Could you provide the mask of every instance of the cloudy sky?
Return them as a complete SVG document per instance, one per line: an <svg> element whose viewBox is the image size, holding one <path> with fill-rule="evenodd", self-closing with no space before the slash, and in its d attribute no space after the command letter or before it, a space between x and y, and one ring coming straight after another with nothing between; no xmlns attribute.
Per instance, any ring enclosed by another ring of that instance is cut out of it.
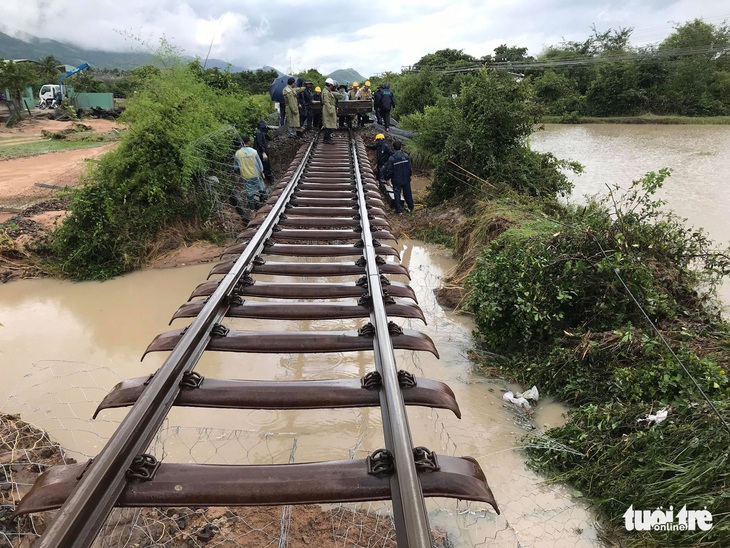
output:
<svg viewBox="0 0 730 548"><path fill-rule="evenodd" d="M423 55L445 48L461 49L477 58L489 53L500 44L527 47L530 54L537 55L547 46L566 40L586 40L594 23L600 32L610 28L633 27L633 45L661 42L672 31L674 25L698 18L719 25L726 19L730 22L730 3L726 0L517 0L356 0L350 1L302 0L4 0L0 31L18 37L24 33L71 43L85 48L116 51L140 50L140 41L155 46L163 36L188 54L205 58L210 47L210 57L222 59L247 68L273 66L285 72L305 70L314 67L326 74L340 68L352 67L365 76L391 71L398 72L402 66L416 63Z"/></svg>

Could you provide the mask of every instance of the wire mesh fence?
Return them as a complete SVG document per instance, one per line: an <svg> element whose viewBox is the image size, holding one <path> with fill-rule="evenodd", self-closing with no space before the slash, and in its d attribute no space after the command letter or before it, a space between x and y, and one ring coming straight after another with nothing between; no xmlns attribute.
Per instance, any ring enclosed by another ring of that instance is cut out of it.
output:
<svg viewBox="0 0 730 548"><path fill-rule="evenodd" d="M566 486L548 483L526 465L522 450L526 444L549 444L557 450L565 450L542 435L545 419L540 404L532 417L504 403L501 393L511 387L502 381L490 381L473 372L468 357L472 327L469 321L443 311L432 294L452 260L439 250L407 242L400 246L402 263L408 266L419 303L430 323L425 327L407 319L403 325L426 332L437 345L442 358L397 350L398 368L449 383L463 411L461 420L444 411L409 407L408 414L415 444L445 455L474 457L483 469L502 512L499 516L488 505L436 498L427 501L435 546L574 547L601 545L594 517ZM30 546L52 518L52 511L15 519L10 518L16 503L29 490L37 474L52 464L82 462L97 454L126 412L121 409L105 410L91 421L98 404L115 384L138 372L127 363L107 362L106 350L93 354L92 363L40 359L27 368L0 411L20 415L21 419L4 415L0 447L0 546ZM241 508L126 508L113 510L96 542L96 547L171 546L387 547L396 545L390 505L386 502L375 503ZM283 464L364 457L384 446L378 409L291 411L194 410L175 408L147 451L165 462L208 464ZM197 369L203 374L212 377L294 380L361 377L373 367L368 353L346 353L306 357L299 355L206 356ZM134 291L126 291L122 310L110 310L108 303L98 318L85 309L78 327L64 316L65 341L104 339L106 345L122 344L117 339L131 338L134 330L147 327L139 315L145 300L161 301L164 289L197 284L183 268L165 274L165 288L157 287L152 294L143 292L144 280L137 280ZM231 156L240 143L229 127L194 143L190 151L201 158L198 182L214 210L225 210L230 190L237 183ZM289 330L333 328L325 322L290 323ZM109 317L115 325L125 325L124 334L108 341ZM113 294L124 280L105 282L104 291ZM338 322L336 329L360 326L355 322ZM154 371L154 359L146 361L147 373ZM71 328L79 330L78 340L69 335ZM240 328L242 320L229 321Z"/></svg>
<svg viewBox="0 0 730 548"><path fill-rule="evenodd" d="M541 434L544 424L553 424L563 410L550 402L539 402L532 417L503 402L502 393L511 386L502 381L492 381L472 372L468 356L471 326L468 320L445 312L436 302L432 293L449 261L443 252L407 242L401 248L429 326L405 325L425 331L433 338L441 354L440 362L429 355L397 350L397 365L418 375L444 380L454 390L462 412L461 421L446 411L408 408L414 442L444 455L475 457L483 469L503 513L497 516L487 505L432 498L427 503L434 539L441 546L521 546L526 547L601 546L600 532L590 511L568 487L548 482L526 466L522 449L528 444L550 444L556 450L565 450ZM363 457L383 446L379 412L375 409L324 411L236 411L188 410L175 408L148 451L164 461L209 464L280 464ZM115 509L97 542L101 546L395 546L389 503L263 508L199 508ZM62 463L94 457L126 411L117 409L103 411L95 421L90 420L99 402L116 383L130 375L125 364L118 368L68 361L43 361L29 368L0 411L17 413L43 431L39 448L64 446ZM201 371L208 376L291 379L360 377L369 368L366 355L348 353L307 357L299 355L251 356L244 364L223 357L201 364ZM50 512L10 522L9 515L17 499L29 489L36 471L48 465L35 449L24 452L25 460L12 457L2 468L11 491L4 492L3 511L4 541L18 547L37 537L50 519ZM185 270L176 269L166 275L170 285L192 286L173 280ZM110 281L106 291L115 291L115 281Z"/></svg>
<svg viewBox="0 0 730 548"><path fill-rule="evenodd" d="M457 422L440 412L424 411L413 428L419 441L428 436L429 446L440 454L474 456L483 468L503 512L499 517L486 505L437 499L427 501L436 546L563 546L570 542L578 546L601 546L590 512L575 500L568 488L547 483L523 465L521 433L529 422L515 415L511 421L497 416L491 427L491 439L469 439L463 432L476 429L474 424L455 429ZM389 503L246 508L129 508L113 510L95 546L396 546ZM29 546L51 519L53 512L30 515L14 522L9 518L15 504L30 488L38 472L54 464L80 462L93 456L117 422L104 416L93 423L84 417L106 391L104 378L113 378L116 374L107 368L90 369L87 364L49 363L35 365L7 404L29 416L38 416L42 429L4 416L2 439L2 531L0 538L9 546ZM165 462L184 462L204 464L276 464L311 461L314 455L327 455L331 458L363 458L379 445L369 441L379 426L368 412L348 411L352 423L359 423L357 436L348 447L341 438L317 435L315 423L308 431L280 432L240 429L192 427L166 422L148 451ZM54 436L67 437L63 433L72 434L62 450ZM508 419L512 410L499 408ZM82 364L87 371L70 371ZM59 385L69 385L69 389L55 390Z"/></svg>

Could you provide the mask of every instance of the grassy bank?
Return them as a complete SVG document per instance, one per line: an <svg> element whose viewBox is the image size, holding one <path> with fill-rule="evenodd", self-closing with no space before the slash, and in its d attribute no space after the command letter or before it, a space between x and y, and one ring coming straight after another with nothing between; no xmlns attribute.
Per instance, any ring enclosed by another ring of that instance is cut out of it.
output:
<svg viewBox="0 0 730 548"><path fill-rule="evenodd" d="M593 117L585 116L574 116L570 115L558 116L543 116L543 123L564 124L672 124L679 125L683 124L688 125L726 125L730 124L730 116L713 116L699 117L677 116L668 115L662 116L647 114L646 115L634 116Z"/></svg>
<svg viewBox="0 0 730 548"><path fill-rule="evenodd" d="M36 141L14 144L4 145L0 144L0 160L6 160L34 156L43 154L98 147L114 140L87 141L66 141L58 140Z"/></svg>
<svg viewBox="0 0 730 548"><path fill-rule="evenodd" d="M650 173L621 196L616 190L604 200L579 209L561 206L550 200L483 201L476 205L475 214L455 237L455 246L464 260L450 282L465 282L466 296L461 306L474 314L482 357L480 365L488 375L502 375L561 399L572 407L568 424L548 431L545 436L560 443L530 443L530 463L556 480L568 482L589 498L598 510L604 527L621 537L628 546L730 546L730 380L730 327L720 316L707 289L730 269L727 256L714 254L715 245L701 233L686 229L680 220L661 211L662 203L653 196L669 172ZM711 530L626 532L623 515L632 504L634 509L654 511L657 507L711 511L714 520ZM667 410L667 419L656 423L648 417Z"/></svg>

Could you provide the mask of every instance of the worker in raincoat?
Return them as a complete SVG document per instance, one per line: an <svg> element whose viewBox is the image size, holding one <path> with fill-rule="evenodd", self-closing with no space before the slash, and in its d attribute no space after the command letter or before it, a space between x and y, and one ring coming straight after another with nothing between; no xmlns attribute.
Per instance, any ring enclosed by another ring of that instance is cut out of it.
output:
<svg viewBox="0 0 730 548"><path fill-rule="evenodd" d="M300 87L295 87L295 78L291 77L287 80L287 85L283 90L284 101L286 106L286 123L290 135L294 136L297 131L301 131L299 108L297 97L297 95L306 89L304 86Z"/></svg>
<svg viewBox="0 0 730 548"><path fill-rule="evenodd" d="M250 146L251 140L249 136L242 136L242 147L234 154L233 170L239 174L243 180L243 185L241 185L245 191L249 209L254 210L259 208L267 198L266 188L262 178L264 168L261 160L256 150ZM232 194L232 199L231 203L235 206L240 215L244 218L245 214L242 208L243 204L242 196L239 185L235 185Z"/></svg>
<svg viewBox="0 0 730 548"><path fill-rule="evenodd" d="M322 92L322 121L325 133L324 143L330 144L334 144L332 137L332 131L337 128L338 121L336 109L337 99L342 96L334 91L335 85L335 81L331 78L326 78L325 87Z"/></svg>
<svg viewBox="0 0 730 548"><path fill-rule="evenodd" d="M316 130L322 127L322 123L321 94L322 90L319 86L315 86L313 96L312 94L313 104L318 103L318 108L313 109L313 126Z"/></svg>
<svg viewBox="0 0 730 548"><path fill-rule="evenodd" d="M357 91L355 97L356 100L364 100L372 102L373 94L370 88L370 81L365 81L362 88ZM369 115L365 114L358 114L358 126L363 127L366 122L370 122Z"/></svg>

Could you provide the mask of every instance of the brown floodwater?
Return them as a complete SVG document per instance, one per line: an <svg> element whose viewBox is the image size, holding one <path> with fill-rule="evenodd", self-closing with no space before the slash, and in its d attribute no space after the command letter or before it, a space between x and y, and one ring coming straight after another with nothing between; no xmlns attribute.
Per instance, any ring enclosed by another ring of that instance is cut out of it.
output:
<svg viewBox="0 0 730 548"><path fill-rule="evenodd" d="M79 460L96 454L126 411L106 410L94 422L90 419L98 403L119 380L151 373L163 362L164 354L151 354L141 363L140 356L153 337L166 329L170 316L211 269L209 264L176 269L142 271L107 282L76 283L53 280L26 280L0 285L0 362L4 379L0 386L0 411L16 414L46 430ZM479 504L456 503L442 499L428 501L432 523L450 532L460 546L600 546L592 515L567 487L547 483L525 465L524 445L548 442L538 436L545 428L563 423L565 408L545 397L538 402L533 417L525 417L503 403L503 391L528 389L485 378L474 371L466 353L471 345L471 320L440 308L431 292L454 263L448 251L411 240L400 244L404 264L410 268L413 285L430 325L406 321L405 326L425 331L434 339L442 358L397 350L398 367L449 383L464 414L460 421L445 411L408 408L414 442L444 454L473 456L481 463L503 513L499 516ZM730 196L725 181L730 168L730 128L726 126L550 125L530 139L533 148L583 163L586 173L571 178L576 186L572 200L579 202L615 183L624 188L647 172L670 166L674 171L659 193L672 209L721 243L730 241ZM169 460L205 463L271 463L361 457L383 445L378 409L319 411L251 411L174 409L150 451ZM311 356L207 354L197 370L210 377L282 380L359 377L371 369L367 353L347 353ZM289 329L332 328L329 322L289 322ZM266 322L237 320L229 325L265 328ZM726 303L730 303L729 285L721 291ZM340 329L355 326L357 322L339 322Z"/></svg>
<svg viewBox="0 0 730 548"><path fill-rule="evenodd" d="M150 374L163 362L164 354L151 354L140 363L140 356L153 337L166 329L170 316L211 269L209 264L175 269L141 271L106 282L74 283L47 279L18 281L0 286L0 353L4 381L0 386L1 411L21 414L24 419L50 432L77 459L95 455L126 411L109 409L90 421L97 404L113 385L125 378ZM467 356L473 327L470 318L453 314L437 305L433 293L443 275L456 264L448 250L406 240L399 245L403 264L409 267L414 287L429 324L406 320L404 326L425 331L434 339L442 359L423 353L396 351L398 367L448 383L455 393L463 415L461 421L446 411L408 408L414 442L442 454L472 456L480 462L503 513L499 517L483 505L439 499L428 501L432 523L449 531L461 547L486 543L491 546L600 546L590 510L565 486L549 484L525 465L524 445L547 442L538 436L524 439L565 421L563 407L547 398L537 402L534 416L528 418L502 402L503 391L527 389L486 378L474 372ZM151 451L169 460L204 463L279 463L362 457L383 445L379 409L288 411L207 410L178 408L169 416ZM373 368L367 353L324 354L312 356L207 353L197 370L208 377L283 380L360 377ZM329 322L288 322L289 329L332 328ZM267 322L247 320L228 321L229 326L265 328ZM355 326L356 322L339 322L339 329ZM172 327L186 325L179 319Z"/></svg>
<svg viewBox="0 0 730 548"><path fill-rule="evenodd" d="M595 124L573 125L547 124L544 131L538 131L530 137L531 147L541 152L551 152L559 158L577 161L585 167L584 174L568 174L575 186L571 200L581 204L586 197L605 193L608 186L618 185L623 190L650 171L656 172L663 167L672 168L672 173L656 196L667 201L666 207L687 220L689 226L703 228L719 248L727 248L730 237L730 190L728 186L728 174L730 170L730 125L669 125ZM720 289L720 296L726 306L730 306L730 282L726 281Z"/></svg>

